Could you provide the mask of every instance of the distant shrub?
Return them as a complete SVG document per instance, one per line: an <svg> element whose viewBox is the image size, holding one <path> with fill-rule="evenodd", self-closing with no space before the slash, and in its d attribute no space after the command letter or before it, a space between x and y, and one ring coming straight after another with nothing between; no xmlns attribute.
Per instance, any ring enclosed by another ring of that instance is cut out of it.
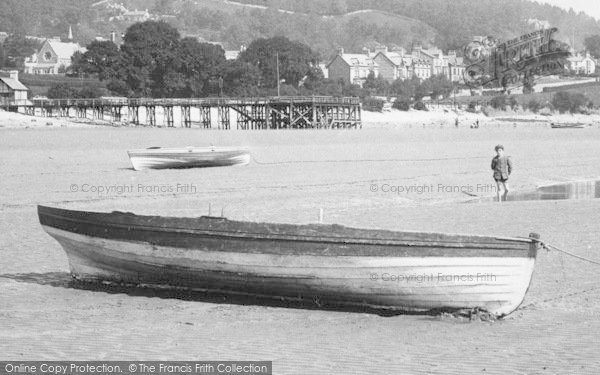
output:
<svg viewBox="0 0 600 375"><path fill-rule="evenodd" d="M77 92L76 95L81 98L98 98L100 97L108 94L108 92L106 89L99 87L86 87Z"/></svg>
<svg viewBox="0 0 600 375"><path fill-rule="evenodd" d="M472 113L476 112L477 104L477 102L475 101L470 101L467 108L467 112L471 112Z"/></svg>
<svg viewBox="0 0 600 375"><path fill-rule="evenodd" d="M494 97L490 100L490 104L494 109L498 109L505 110L506 104L506 97L503 95L499 95Z"/></svg>
<svg viewBox="0 0 600 375"><path fill-rule="evenodd" d="M55 84L50 87L45 95L50 99L55 99L72 98L76 97L77 90L65 84Z"/></svg>
<svg viewBox="0 0 600 375"><path fill-rule="evenodd" d="M553 107L557 109L561 113L569 112L572 113L576 113L581 112L584 106L589 103L589 99L585 95L581 93L570 93L566 91L560 91L555 93L553 97L552 102Z"/></svg>
<svg viewBox="0 0 600 375"><path fill-rule="evenodd" d="M568 92L564 91L559 91L553 96L552 103L555 108L561 113L563 113L569 110L570 106L570 95Z"/></svg>
<svg viewBox="0 0 600 375"><path fill-rule="evenodd" d="M86 87L80 90L69 86L65 84L58 84L50 87L45 95L50 99L64 99L68 98L72 99L81 98L98 98L102 96L107 94L107 90L103 88L99 87Z"/></svg>
<svg viewBox="0 0 600 375"><path fill-rule="evenodd" d="M107 89L112 93L121 96L130 96L131 93L129 87L125 82L118 80L111 80L107 85Z"/></svg>
<svg viewBox="0 0 600 375"><path fill-rule="evenodd" d="M404 98L397 98L397 100L393 103L392 108L397 109L403 111L408 111L410 108L410 101Z"/></svg>
<svg viewBox="0 0 600 375"><path fill-rule="evenodd" d="M510 96L508 100L508 103L511 109L514 110L518 109L519 102L518 104L518 102L514 96Z"/></svg>
<svg viewBox="0 0 600 375"><path fill-rule="evenodd" d="M413 108L416 110L424 111L428 111L428 109L426 105L421 101L418 101L414 103Z"/></svg>
<svg viewBox="0 0 600 375"><path fill-rule="evenodd" d="M370 97L367 97L362 100L363 109L369 111L373 111L382 112L385 101L384 100Z"/></svg>
<svg viewBox="0 0 600 375"><path fill-rule="evenodd" d="M539 110L541 106L539 102L537 100L533 99L531 99L527 104L528 109L534 113L537 113Z"/></svg>

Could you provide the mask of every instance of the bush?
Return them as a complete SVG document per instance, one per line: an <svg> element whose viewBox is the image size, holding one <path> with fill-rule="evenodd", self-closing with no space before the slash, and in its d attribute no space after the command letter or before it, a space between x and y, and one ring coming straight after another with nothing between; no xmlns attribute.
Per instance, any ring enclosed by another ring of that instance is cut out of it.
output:
<svg viewBox="0 0 600 375"><path fill-rule="evenodd" d="M477 106L477 102L475 101L470 101L469 103L466 111L468 112L475 113L476 111Z"/></svg>
<svg viewBox="0 0 600 375"><path fill-rule="evenodd" d="M414 103L413 108L416 110L424 111L428 111L428 109L426 105L421 101L418 101Z"/></svg>
<svg viewBox="0 0 600 375"><path fill-rule="evenodd" d="M48 89L46 96L50 99L76 98L77 90L72 88L65 84L55 84Z"/></svg>
<svg viewBox="0 0 600 375"><path fill-rule="evenodd" d="M86 87L88 88L84 88L78 92L75 93L77 97L82 98L98 98L107 94L107 90L102 88L96 87Z"/></svg>
<svg viewBox="0 0 600 375"><path fill-rule="evenodd" d="M64 99L71 98L69 99L84 98L98 98L106 94L106 89L99 87L86 87L80 90L78 90L65 84L58 84L50 87L45 95L50 99Z"/></svg>
<svg viewBox="0 0 600 375"><path fill-rule="evenodd" d="M499 95L494 97L490 100L490 104L494 109L498 109L505 110L506 104L506 97L503 95Z"/></svg>
<svg viewBox="0 0 600 375"><path fill-rule="evenodd" d="M397 109L403 111L408 111L410 108L410 101L404 98L397 98L397 100L393 103L392 108Z"/></svg>
<svg viewBox="0 0 600 375"><path fill-rule="evenodd" d="M384 104L384 100L370 97L367 97L362 100L363 109L369 111L373 111L382 112Z"/></svg>
<svg viewBox="0 0 600 375"><path fill-rule="evenodd" d="M531 99L528 103L527 105L528 109L534 113L537 113L539 110L541 106L539 102L537 100L533 99Z"/></svg>
<svg viewBox="0 0 600 375"><path fill-rule="evenodd" d="M553 95L552 103L553 107L557 109L560 113L564 113L568 111L571 113L576 113L581 112L584 106L589 103L589 99L585 95L581 93L570 93L566 91L560 91Z"/></svg>
<svg viewBox="0 0 600 375"><path fill-rule="evenodd" d="M509 104L511 109L514 110L516 110L518 107L518 102L514 96L510 96L508 100L508 104Z"/></svg>

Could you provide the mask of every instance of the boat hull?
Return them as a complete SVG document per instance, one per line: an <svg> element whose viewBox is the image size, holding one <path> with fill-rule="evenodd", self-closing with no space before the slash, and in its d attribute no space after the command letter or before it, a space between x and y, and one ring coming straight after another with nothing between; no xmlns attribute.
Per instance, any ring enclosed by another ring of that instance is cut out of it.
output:
<svg viewBox="0 0 600 375"><path fill-rule="evenodd" d="M286 298L314 298L323 302L354 304L403 310L451 310L479 308L499 316L508 314L520 305L529 285L534 266L537 244L532 241L509 241L509 247L503 250L484 249L477 246L448 248L439 247L445 238L439 236L426 247L413 240L418 247L394 238L398 245L389 245L390 238L376 240L368 238L360 243L338 241L336 237L323 241L311 240L299 241L296 237L280 232L268 237L250 239L247 232L237 236L223 235L222 227L213 224L213 233L179 233L179 242L154 240L152 235L132 236L128 239L115 232L117 239L98 236L94 229L83 229L72 222L40 213L40 219L45 230L60 243L67 253L72 274L75 278L85 281L105 281L137 285L162 286Z"/></svg>
<svg viewBox="0 0 600 375"><path fill-rule="evenodd" d="M223 148L188 148L186 149L157 149L135 150L128 151L129 157L133 167L135 170L156 169L193 168L212 167L216 167L248 164L250 161L250 155L249 151L245 149Z"/></svg>

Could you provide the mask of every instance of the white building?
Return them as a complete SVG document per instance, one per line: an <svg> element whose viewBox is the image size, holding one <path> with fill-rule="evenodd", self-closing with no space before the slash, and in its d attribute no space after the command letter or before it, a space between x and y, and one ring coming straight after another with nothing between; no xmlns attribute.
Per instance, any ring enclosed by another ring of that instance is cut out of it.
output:
<svg viewBox="0 0 600 375"><path fill-rule="evenodd" d="M20 82L18 78L18 71L0 71L0 105L6 105L10 106L15 105L21 105L28 104L28 93L29 89Z"/></svg>
<svg viewBox="0 0 600 375"><path fill-rule="evenodd" d="M58 74L59 70L68 68L71 64L71 57L77 52L83 53L87 50L76 43L67 43L54 39L47 39L43 44L40 50L26 60L24 69L25 73L36 74Z"/></svg>
<svg viewBox="0 0 600 375"><path fill-rule="evenodd" d="M364 54L350 54L344 53L343 49L340 49L335 57L327 65L328 75L329 79L337 80L341 79L345 82L362 86L371 72L373 72L377 77L379 74L379 66L373 59L368 49Z"/></svg>
<svg viewBox="0 0 600 375"><path fill-rule="evenodd" d="M573 72L579 74L585 74L587 75L595 73L596 63L595 61L587 51L584 56L580 53L574 54L567 59L568 63L568 69Z"/></svg>

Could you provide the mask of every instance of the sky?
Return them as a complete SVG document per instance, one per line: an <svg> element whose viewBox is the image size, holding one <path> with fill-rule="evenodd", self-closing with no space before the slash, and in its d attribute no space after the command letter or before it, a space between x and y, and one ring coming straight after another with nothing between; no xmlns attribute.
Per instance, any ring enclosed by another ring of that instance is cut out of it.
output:
<svg viewBox="0 0 600 375"><path fill-rule="evenodd" d="M544 3L557 6L566 10L569 10L571 7L577 13L582 11L600 21L600 2L597 2L597 0L531 0L540 3Z"/></svg>

